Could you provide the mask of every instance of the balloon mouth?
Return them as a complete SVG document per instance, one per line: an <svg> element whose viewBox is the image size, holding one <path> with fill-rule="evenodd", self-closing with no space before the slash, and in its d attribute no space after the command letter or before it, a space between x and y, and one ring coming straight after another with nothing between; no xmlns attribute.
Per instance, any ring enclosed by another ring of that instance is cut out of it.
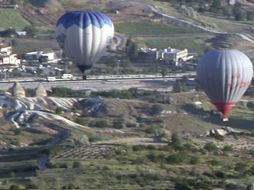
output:
<svg viewBox="0 0 254 190"><path fill-rule="evenodd" d="M82 73L84 73L84 72L92 67L92 65L77 65L77 66Z"/></svg>
<svg viewBox="0 0 254 190"><path fill-rule="evenodd" d="M77 65L77 66L82 73L82 78L83 80L87 80L87 75L86 77L85 71L91 68L93 66L91 65Z"/></svg>
<svg viewBox="0 0 254 190"><path fill-rule="evenodd" d="M223 121L228 121L228 118L232 110L235 105L236 104L232 102L226 103L222 103L212 102L215 106L223 115Z"/></svg>

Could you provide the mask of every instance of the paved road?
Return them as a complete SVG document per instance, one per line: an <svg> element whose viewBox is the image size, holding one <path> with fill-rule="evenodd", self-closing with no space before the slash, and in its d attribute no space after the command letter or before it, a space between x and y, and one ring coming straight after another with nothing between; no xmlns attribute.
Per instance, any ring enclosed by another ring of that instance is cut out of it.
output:
<svg viewBox="0 0 254 190"><path fill-rule="evenodd" d="M89 80L85 81L81 80L57 81L45 82L34 81L26 82L19 82L24 88L28 89L33 89L37 88L40 83L42 83L44 87L48 90L52 88L53 87L64 87L69 88L75 90L80 90L101 91L118 90L122 90L131 88L135 88L151 90L164 91L171 91L175 80L177 80L175 78L167 79L160 78L158 79L130 79L108 80ZM9 89L14 83L15 82L9 82L7 83L0 83L0 89L5 91Z"/></svg>

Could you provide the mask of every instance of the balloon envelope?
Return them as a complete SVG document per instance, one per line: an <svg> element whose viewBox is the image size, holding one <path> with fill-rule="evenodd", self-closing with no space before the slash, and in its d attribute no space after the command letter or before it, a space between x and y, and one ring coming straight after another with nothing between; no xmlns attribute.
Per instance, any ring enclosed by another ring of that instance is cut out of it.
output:
<svg viewBox="0 0 254 190"><path fill-rule="evenodd" d="M55 32L57 41L59 45L63 50L66 55L72 59L82 72L91 67L103 54L107 45L112 41L114 34L114 27L112 22L109 17L100 12L96 11L72 11L64 14L57 22Z"/></svg>
<svg viewBox="0 0 254 190"><path fill-rule="evenodd" d="M251 62L249 58L243 53L237 50L231 49L233 50L226 49L221 50L212 50L203 56L200 60L198 64L197 71L197 78L199 83L201 87L206 93L211 100L212 103L216 106L218 110L222 112L225 118L229 118L228 117L232 109L235 105L240 99L247 89L251 83L253 75L253 67Z"/></svg>

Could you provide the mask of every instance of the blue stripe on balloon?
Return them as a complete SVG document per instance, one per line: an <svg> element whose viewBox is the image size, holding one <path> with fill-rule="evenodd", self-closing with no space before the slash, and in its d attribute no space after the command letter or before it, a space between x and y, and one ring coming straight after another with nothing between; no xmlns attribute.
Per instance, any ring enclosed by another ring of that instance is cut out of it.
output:
<svg viewBox="0 0 254 190"><path fill-rule="evenodd" d="M76 25L80 27L85 28L88 26L92 24L92 25L97 27L99 28L103 28L105 24L106 25L113 26L113 24L109 17L108 17L100 12L96 11L72 11L65 13L62 17L61 16L57 22L56 26L61 25L61 24L66 28L68 28L73 25ZM83 15L83 20L82 18Z"/></svg>

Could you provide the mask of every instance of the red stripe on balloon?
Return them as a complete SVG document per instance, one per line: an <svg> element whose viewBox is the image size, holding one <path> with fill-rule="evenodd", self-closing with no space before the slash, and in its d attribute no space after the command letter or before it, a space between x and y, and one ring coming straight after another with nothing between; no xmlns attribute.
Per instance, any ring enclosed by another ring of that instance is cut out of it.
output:
<svg viewBox="0 0 254 190"><path fill-rule="evenodd" d="M219 111L223 113L223 117L226 118L228 118L232 110L235 105L236 104L232 102L226 103L222 103L212 102L216 107Z"/></svg>

